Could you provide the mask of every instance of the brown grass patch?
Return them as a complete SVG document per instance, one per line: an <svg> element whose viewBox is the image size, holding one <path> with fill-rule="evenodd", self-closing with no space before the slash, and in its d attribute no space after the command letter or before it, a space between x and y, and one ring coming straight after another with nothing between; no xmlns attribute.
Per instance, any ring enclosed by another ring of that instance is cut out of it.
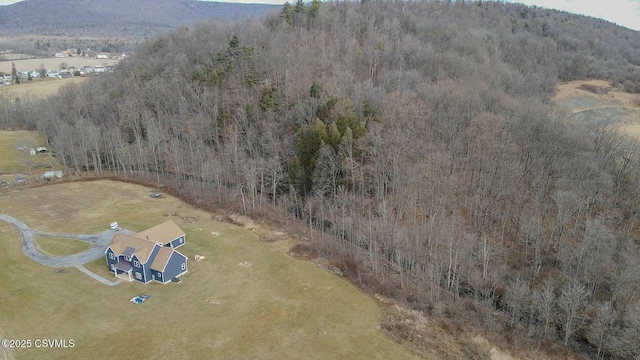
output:
<svg viewBox="0 0 640 360"><path fill-rule="evenodd" d="M614 102L625 107L638 107L640 103L640 94L627 93L611 86L609 82L602 80L582 80L565 82L558 84L556 94L552 100L560 102L564 100L572 98L587 97Z"/></svg>
<svg viewBox="0 0 640 360"><path fill-rule="evenodd" d="M610 88L605 87L597 86L593 84L583 83L584 84L580 84L578 88L585 91L600 95L609 93L610 89Z"/></svg>

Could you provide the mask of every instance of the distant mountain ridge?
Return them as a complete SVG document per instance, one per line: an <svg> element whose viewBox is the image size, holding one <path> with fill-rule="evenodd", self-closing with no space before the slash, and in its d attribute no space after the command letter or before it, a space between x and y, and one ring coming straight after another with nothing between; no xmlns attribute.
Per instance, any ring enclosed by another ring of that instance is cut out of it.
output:
<svg viewBox="0 0 640 360"><path fill-rule="evenodd" d="M260 17L271 11L278 9L280 5L226 3L190 0L27 0L9 5L0 6L0 36L10 36L31 34L36 35L71 36L119 36L152 37L178 27L206 21L213 18L224 20L239 20L249 17Z"/></svg>

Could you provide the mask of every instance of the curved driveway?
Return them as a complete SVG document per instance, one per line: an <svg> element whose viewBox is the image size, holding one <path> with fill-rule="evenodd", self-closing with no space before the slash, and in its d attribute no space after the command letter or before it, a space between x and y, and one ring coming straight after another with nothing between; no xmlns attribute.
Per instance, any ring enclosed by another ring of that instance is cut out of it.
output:
<svg viewBox="0 0 640 360"><path fill-rule="evenodd" d="M30 229L25 223L11 216L0 214L0 219L13 225L20 231L22 251L31 259L43 265L51 267L77 267L101 257L104 257L104 253L111 239L116 232L115 230L107 230L101 233L90 235L86 235L44 232ZM83 252L68 256L53 256L42 253L36 247L34 241L34 235L39 235L66 238L72 238L88 242L93 247ZM133 234L133 231L123 230L117 231L127 234Z"/></svg>

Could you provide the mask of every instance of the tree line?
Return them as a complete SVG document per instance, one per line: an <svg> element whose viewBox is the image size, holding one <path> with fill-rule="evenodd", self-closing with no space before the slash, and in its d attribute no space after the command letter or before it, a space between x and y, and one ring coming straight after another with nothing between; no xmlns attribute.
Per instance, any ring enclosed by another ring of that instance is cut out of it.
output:
<svg viewBox="0 0 640 360"><path fill-rule="evenodd" d="M73 171L110 174L172 184L186 197L222 203L235 201L250 213L274 211L308 224L317 250L334 259L356 283L427 312L436 304L470 301L487 314L497 310L507 316L506 332L519 327L524 334L589 351L595 356L639 357L640 301L637 294L640 278L638 222L639 176L638 145L605 126L569 123L567 114L549 103L559 80L601 78L626 91L638 92L639 34L603 21L556 11L492 1L368 1L289 4L262 20L231 23L212 22L178 30L146 42L110 76L63 88L58 96L47 99L7 99L0 108L0 127L43 130L60 160Z"/></svg>

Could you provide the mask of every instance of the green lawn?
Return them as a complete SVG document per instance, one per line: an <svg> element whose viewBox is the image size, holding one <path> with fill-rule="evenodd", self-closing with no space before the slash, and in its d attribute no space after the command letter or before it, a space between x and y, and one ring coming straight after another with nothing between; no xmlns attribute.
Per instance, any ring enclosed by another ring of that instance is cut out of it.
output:
<svg viewBox="0 0 640 360"><path fill-rule="evenodd" d="M92 359L137 357L159 359L199 358L216 359L412 359L412 355L377 329L381 313L375 302L349 283L312 263L290 258L282 248L282 244L261 242L254 233L230 224L213 221L208 213L194 209L174 198L152 199L148 196L150 189L135 185L106 181L60 184L23 190L9 190L0 194L0 211L19 218L38 230L92 233L106 229L111 221L117 221L123 226L138 230L172 218L187 234L187 244L178 249L189 257L189 272L182 276L181 284L157 284L121 283L110 288L73 268L67 273L56 273L53 269L36 264L22 254L18 233L11 225L0 223L0 336L17 339L38 338L73 339L76 345L70 349L22 349L9 351L8 356L23 359ZM85 266L112 281L103 258ZM129 299L143 292L149 293L152 297L139 305L129 304ZM205 256L204 260L195 262L194 254Z"/></svg>
<svg viewBox="0 0 640 360"><path fill-rule="evenodd" d="M39 249L44 253L55 256L66 256L80 253L91 248L91 245L87 242L76 239L46 236L35 236L34 239Z"/></svg>

